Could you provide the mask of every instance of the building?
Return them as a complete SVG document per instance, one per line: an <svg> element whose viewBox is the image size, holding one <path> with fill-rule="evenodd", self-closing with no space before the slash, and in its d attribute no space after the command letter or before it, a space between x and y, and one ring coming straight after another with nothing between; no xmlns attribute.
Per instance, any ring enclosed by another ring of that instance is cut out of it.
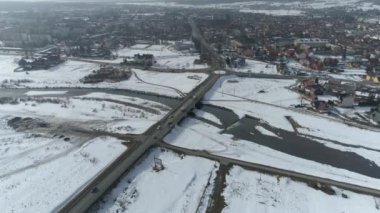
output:
<svg viewBox="0 0 380 213"><path fill-rule="evenodd" d="M329 45L329 40L325 39L315 38L300 38L295 40L294 43L295 46L305 46L313 48L321 47L325 47L328 43Z"/></svg>
<svg viewBox="0 0 380 213"><path fill-rule="evenodd" d="M183 51L187 50L189 51L194 49L195 47L193 42L189 40L182 40L180 41L176 41L174 46L177 51Z"/></svg>

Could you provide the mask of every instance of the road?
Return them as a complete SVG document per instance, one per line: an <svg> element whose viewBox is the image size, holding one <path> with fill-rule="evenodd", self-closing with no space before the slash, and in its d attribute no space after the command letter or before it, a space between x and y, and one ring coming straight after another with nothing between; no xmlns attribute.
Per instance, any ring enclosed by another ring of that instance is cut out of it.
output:
<svg viewBox="0 0 380 213"><path fill-rule="evenodd" d="M214 50L206 41L203 37L194 19L195 16L191 16L187 19L192 29L192 36L193 40L200 44L200 49L201 55L203 54L207 56L211 65L214 70L223 69L225 68L225 62L223 58L217 53Z"/></svg>
<svg viewBox="0 0 380 213"><path fill-rule="evenodd" d="M98 200L103 193L126 171L153 145L159 143L171 130L178 123L187 116L187 115L203 97L207 91L209 91L219 78L218 75L211 74L205 81L183 99L179 105L171 110L159 123L151 127L144 135L146 136L143 141L132 146L111 164L95 177L85 186L79 189L73 195L54 210L54 212L85 212L94 202Z"/></svg>
<svg viewBox="0 0 380 213"><path fill-rule="evenodd" d="M258 164L225 157L212 154L205 151L193 150L185 148L175 146L162 142L158 144L161 147L165 148L181 153L188 155L200 157L209 159L215 161L217 161L224 165L237 165L248 169L276 175L289 177L299 181L308 183L308 182L324 184L330 186L334 186L355 192L362 193L375 196L380 198L380 189L375 189L353 184L342 182L320 177L304 174L297 172L286 170L265 165Z"/></svg>

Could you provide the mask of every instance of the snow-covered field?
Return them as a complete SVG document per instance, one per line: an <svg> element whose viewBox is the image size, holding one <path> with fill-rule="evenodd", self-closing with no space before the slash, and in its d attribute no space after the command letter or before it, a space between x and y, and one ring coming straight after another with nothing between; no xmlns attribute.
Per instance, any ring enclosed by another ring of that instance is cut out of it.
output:
<svg viewBox="0 0 380 213"><path fill-rule="evenodd" d="M191 79L196 74L186 72L184 73L163 73L133 69L132 71L138 75L139 79L133 74L129 80L114 83L108 82L104 82L96 84L83 84L79 80L88 75L94 70L98 69L99 65L85 62L73 61L68 61L62 64L47 70L42 70L26 72L13 72L17 65L16 61L17 57L13 56L0 56L0 83L2 87L21 88L43 88L47 87L51 88L66 87L108 88L128 89L132 90L160 94L170 96L178 97L181 95L174 89L177 89L184 93L188 93L204 80L208 76L205 74L197 73L198 79ZM140 79L146 82L146 83L140 81Z"/></svg>
<svg viewBox="0 0 380 213"><path fill-rule="evenodd" d="M70 142L61 138L43 134L38 135L26 133L17 132L7 126L6 122L8 118L1 114L0 125L0 205L2 208L1 212L50 212L90 180L123 152L127 148L117 139L109 137L86 138L70 135L65 135L64 138L70 138Z"/></svg>
<svg viewBox="0 0 380 213"><path fill-rule="evenodd" d="M264 62L253 60L246 59L246 65L240 68L235 68L232 70L239 72L254 73L271 74L275 75L278 74L276 65L271 64Z"/></svg>
<svg viewBox="0 0 380 213"><path fill-rule="evenodd" d="M254 13L270 15L277 16L300 16L304 15L305 12L300 10L282 9L264 10L265 9L260 10L254 9L241 9L240 12L247 13Z"/></svg>
<svg viewBox="0 0 380 213"><path fill-rule="evenodd" d="M184 54L180 52L175 50L172 46L168 45L144 45L138 44L133 46L124 48L116 51L116 54L120 57L132 57L137 54L153 54L155 58L171 57L184 55Z"/></svg>
<svg viewBox="0 0 380 213"><path fill-rule="evenodd" d="M146 213L150 212L154 213L159 212L171 213L184 212L205 212L212 189L216 171L219 167L218 163L201 158L188 156L182 156L170 151L158 149L154 149L140 162L129 172L122 178L115 188L108 193L97 203L89 210L92 212L142 212ZM154 162L154 158L161 159L165 170L157 171L153 170Z"/></svg>
<svg viewBox="0 0 380 213"><path fill-rule="evenodd" d="M132 57L136 54L152 54L154 57L156 63L152 65L157 68L178 69L184 69L188 70L197 69L203 69L209 66L206 64L194 64L194 60L199 59L199 54L193 54L182 52L175 50L172 45L148 45L136 44L136 45L118 50L116 53L119 57Z"/></svg>
<svg viewBox="0 0 380 213"><path fill-rule="evenodd" d="M188 56L167 57L157 58L156 59L157 64L155 64L155 67L161 68L176 69L195 70L193 69L203 69L208 68L208 64L194 64L195 59L199 59L199 55L190 55Z"/></svg>
<svg viewBox="0 0 380 213"><path fill-rule="evenodd" d="M237 212L241 213L260 212L270 212L277 213L289 212L293 213L343 212L349 213L360 212L379 212L379 208L380 198L360 194L333 187L333 190L337 193L334 195L330 195L310 187L304 183L294 181L286 177L278 177L260 173L253 171L249 171L235 165L229 172L226 178L226 187L223 193L227 206L223 209L223 213Z"/></svg>
<svg viewBox="0 0 380 213"><path fill-rule="evenodd" d="M133 134L140 134L144 132L151 126L160 120L171 108L158 103L137 98L133 98L119 95L112 95L104 93L92 93L84 96L69 98L40 98L20 101L20 104L6 104L0 105L0 112L7 113L14 116L21 116L42 117L49 120L53 118L55 122L60 121L70 122L74 124L87 123L84 127L99 130L122 134L132 133Z"/></svg>
<svg viewBox="0 0 380 213"><path fill-rule="evenodd" d="M218 96L212 95L214 96L207 95L204 100L217 100L221 95L223 100L236 100L236 96L249 99L253 99L262 102L288 107L292 105L300 104L300 95L287 88L297 83L295 80L286 80L266 79L244 78L237 77L233 76L228 76L224 77L221 77L214 88L218 87L216 93L218 93Z"/></svg>

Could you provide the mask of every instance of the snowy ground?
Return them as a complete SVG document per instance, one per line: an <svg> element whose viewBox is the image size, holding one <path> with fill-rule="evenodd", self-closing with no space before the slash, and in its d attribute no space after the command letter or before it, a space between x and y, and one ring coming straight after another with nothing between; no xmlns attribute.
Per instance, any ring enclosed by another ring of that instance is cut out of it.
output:
<svg viewBox="0 0 380 213"><path fill-rule="evenodd" d="M108 193L96 204L89 210L92 212L142 212L146 213L151 212L163 212L167 213L186 212L204 212L211 194L216 171L219 167L217 163L201 158L186 156L181 156L170 151L158 149L155 149L150 153L129 172L124 176L113 190ZM165 169L158 172L153 170L154 158L161 159Z"/></svg>
<svg viewBox="0 0 380 213"><path fill-rule="evenodd" d="M215 123L216 124L222 125L222 124L219 118L218 118L212 114L201 110L195 109L194 112L196 116L196 117L203 118L210 121Z"/></svg>
<svg viewBox="0 0 380 213"><path fill-rule="evenodd" d="M208 64L194 64L195 59L199 59L199 55L191 55L187 56L183 56L169 57L156 58L157 65L156 63L155 67L161 68L174 69L183 69L187 70L202 69L208 68Z"/></svg>
<svg viewBox="0 0 380 213"><path fill-rule="evenodd" d="M27 87L32 88L43 88L48 87L52 88L63 87L76 87L99 88L110 88L127 89L144 92L154 93L169 96L179 97L181 96L176 89L184 93L188 93L203 81L208 76L205 74L195 74L186 72L184 73L163 73L133 69L133 72L136 73L139 79L133 74L129 80L114 83L108 82L104 82L96 84L84 84L80 82L80 79L90 74L93 70L97 70L100 66L95 64L70 60L62 64L47 70L42 70L26 72L13 72L17 65L15 61L18 58L14 56L0 56L0 87L23 88ZM197 79L191 78L196 75Z"/></svg>
<svg viewBox="0 0 380 213"><path fill-rule="evenodd" d="M375 198L371 196L364 195L340 189L334 187L335 195L329 195L321 191L310 187L304 183L294 181L286 177L278 177L260 173L253 171L249 171L235 165L229 172L226 178L226 187L223 193L224 198L227 205L222 212L227 213L237 212L241 213L258 212L268 212L277 213L289 212L293 213L318 212L371 212L379 212L379 208L380 198Z"/></svg>
<svg viewBox="0 0 380 213"><path fill-rule="evenodd" d="M240 68L235 68L232 70L239 72L253 73L272 74L278 74L276 65L271 64L264 62L253 60L246 59L246 65Z"/></svg>
<svg viewBox="0 0 380 213"><path fill-rule="evenodd" d="M175 50L172 46L168 45L144 45L138 44L133 46L124 48L116 51L116 54L120 57L132 57L136 54L153 54L155 58L171 57L184 55L185 54Z"/></svg>
<svg viewBox="0 0 380 213"><path fill-rule="evenodd" d="M154 102L141 99L117 95L112 95L104 93L92 93L84 96L69 98L39 98L20 101L19 104L5 104L1 105L0 112L7 113L15 116L40 117L57 122L69 122L75 125L79 125L83 127L115 133L124 134L140 134L144 132L150 127L160 120L171 109L167 106Z"/></svg>
<svg viewBox="0 0 380 213"><path fill-rule="evenodd" d="M219 79L214 88L218 89L214 92L219 94L217 95L210 95L211 93L205 97L205 100L236 100L236 96L249 99L254 99L258 101L276 105L288 107L291 105L295 105L300 104L300 95L292 91L288 88L297 82L294 80L286 80L266 79L244 78L237 77L233 76L227 76Z"/></svg>
<svg viewBox="0 0 380 213"><path fill-rule="evenodd" d="M43 134L36 135L27 133L16 132L5 124L8 118L1 114L0 125L0 194L0 204L3 212L50 212L56 207L64 201L122 153L126 148L118 139L107 137L99 137L93 139L70 135L64 135L65 138L70 138L70 141L65 141L64 138L53 137L49 135Z"/></svg>
<svg viewBox="0 0 380 213"><path fill-rule="evenodd" d="M154 67L158 68L177 69L184 69L188 70L197 69L203 69L209 66L206 64L194 64L194 60L199 59L199 54L192 54L175 50L172 45L148 45L136 44L136 45L118 50L116 53L119 57L132 57L136 54L150 54L154 55L155 61Z"/></svg>
<svg viewBox="0 0 380 213"><path fill-rule="evenodd" d="M247 13L254 13L270 15L277 16L300 16L304 15L305 12L300 10L282 9L265 10L245 9L241 9L240 12Z"/></svg>
<svg viewBox="0 0 380 213"><path fill-rule="evenodd" d="M28 96L37 96L52 95L62 95L67 93L67 91L29 91L25 93Z"/></svg>

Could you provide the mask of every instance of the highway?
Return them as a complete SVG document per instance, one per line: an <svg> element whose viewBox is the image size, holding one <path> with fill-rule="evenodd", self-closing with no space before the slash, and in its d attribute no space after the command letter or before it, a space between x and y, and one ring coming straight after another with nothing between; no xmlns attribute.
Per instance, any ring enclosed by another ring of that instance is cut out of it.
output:
<svg viewBox="0 0 380 213"><path fill-rule="evenodd" d="M147 137L142 141L137 142L106 168L83 187L79 189L69 198L54 210L54 212L85 212L94 202L98 200L103 193L116 182L121 175L125 172L153 145L161 141L171 130L178 123L187 116L187 115L203 97L207 91L209 91L219 78L218 75L211 74L203 83L185 97L178 106L174 108L157 124L153 126L144 134Z"/></svg>
<svg viewBox="0 0 380 213"><path fill-rule="evenodd" d="M217 161L224 165L237 165L248 169L271 174L276 175L289 177L295 180L308 183L310 182L315 183L319 183L330 186L334 186L351 191L375 196L380 198L380 189L375 189L353 184L338 181L320 177L304 174L297 172L286 170L265 165L258 164L225 157L212 154L206 151L193 150L185 148L175 146L168 144L164 142L160 142L158 145L161 147L181 153L187 155L200 157L209 159L215 161Z"/></svg>

